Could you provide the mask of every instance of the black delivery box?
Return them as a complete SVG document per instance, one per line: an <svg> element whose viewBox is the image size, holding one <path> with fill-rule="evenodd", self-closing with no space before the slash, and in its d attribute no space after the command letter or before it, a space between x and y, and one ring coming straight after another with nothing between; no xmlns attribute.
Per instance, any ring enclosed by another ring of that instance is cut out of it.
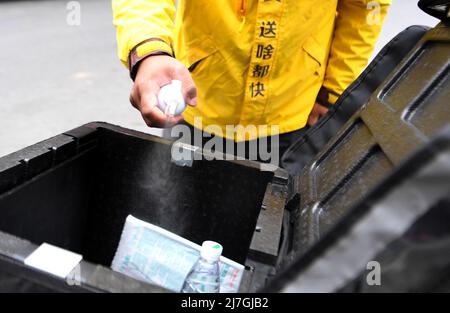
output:
<svg viewBox="0 0 450 313"><path fill-rule="evenodd" d="M377 203L385 203L394 213L402 209L398 202L390 207L404 181L422 168L433 165L433 174L420 182L424 187L439 181L438 188L420 190L446 190L450 185L448 178L448 140L450 116L450 27L444 21L424 36L376 89L367 101L357 104L360 108L340 128L298 175L291 176L281 168L270 168L249 160L197 160L196 156L204 156L211 152L187 145L176 146L191 153L192 162L179 162L171 158L172 141L104 123L90 123L4 157L0 159L0 291L133 292L158 292L168 290L130 278L109 269L127 216L131 214L199 244L205 239L219 241L224 247L225 256L246 266L240 292L305 290L295 279L311 283L309 271L342 242L356 223L378 208ZM84 258L79 267L80 284L70 284L65 280L26 266L23 260L44 242L81 254ZM448 193L421 193L421 211L431 221L437 217L427 209L438 208L439 216L445 216L449 208ZM340 286L352 290L362 291L357 277L367 265L362 263L352 267L360 271L352 277L339 278ZM363 90L367 81L363 76L349 90ZM382 247L390 245L387 241L365 254L383 255ZM404 269L418 260L401 254ZM358 238L369 238L374 227L368 227L366 235L360 230ZM365 261L364 257L357 255L365 249L359 249L351 260ZM430 223L426 222L419 232L427 234ZM384 57L389 59L389 51L384 51L385 55L375 60L381 64ZM419 264L425 264L434 258L422 258ZM336 268L335 275L349 273ZM389 238L393 241L403 235L399 233ZM439 266L450 266L450 259ZM404 286L393 290L409 290ZM436 165L442 168L440 177Z"/></svg>
<svg viewBox="0 0 450 313"><path fill-rule="evenodd" d="M200 244L205 240L214 240L224 245L224 256L247 266L241 288L258 287L258 276L266 277L277 260L287 191L288 174L275 166L270 171L254 161L196 160L197 150L191 148L192 162L179 163L171 158L172 141L103 123L91 123L67 132L0 159L0 232L0 262L0 290L65 290L69 289L113 291L150 291L160 289L141 282L123 283L131 279L109 269L117 247L126 217L130 214ZM82 285L70 287L62 280L36 272L22 264L24 258L43 242L81 254L83 258L80 271ZM180 145L179 149L188 149L192 146Z"/></svg>

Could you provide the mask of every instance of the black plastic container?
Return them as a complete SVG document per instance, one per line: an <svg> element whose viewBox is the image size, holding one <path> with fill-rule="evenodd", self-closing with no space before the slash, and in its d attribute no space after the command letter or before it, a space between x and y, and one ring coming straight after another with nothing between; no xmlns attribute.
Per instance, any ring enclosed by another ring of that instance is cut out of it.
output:
<svg viewBox="0 0 450 313"><path fill-rule="evenodd" d="M262 171L259 164L250 161L194 160L179 164L171 159L171 141L102 123L91 123L25 149L0 159L0 231L25 239L36 245L46 242L82 254L85 261L108 268L117 248L126 217L130 214L200 244L205 240L216 240L224 246L224 256L243 264L254 261L273 266L276 262L279 248L288 177L284 170ZM16 240L6 235L0 235L0 255L19 262L26 256L8 252L6 236L11 240ZM254 273L258 274L258 266L253 263L253 269L246 273L243 287L251 288ZM14 273L27 280L20 265ZM92 283L81 285L102 290L102 286ZM83 280L96 280L97 273L88 275ZM201 151L189 150L193 156L201 155ZM103 268L102 272L112 275L111 270ZM106 290L119 291L114 286L109 286ZM46 278L39 281L44 287Z"/></svg>

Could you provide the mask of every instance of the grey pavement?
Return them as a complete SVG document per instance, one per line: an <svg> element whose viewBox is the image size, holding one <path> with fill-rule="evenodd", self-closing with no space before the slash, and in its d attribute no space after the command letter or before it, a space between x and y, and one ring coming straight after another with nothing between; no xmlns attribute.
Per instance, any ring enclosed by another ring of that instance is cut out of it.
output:
<svg viewBox="0 0 450 313"><path fill-rule="evenodd" d="M112 18L110 0L81 0L81 26L68 26L66 21L67 13L66 5L68 1L49 0L51 1L20 1L0 2L0 28L2 32L0 55L0 156L7 154L70 129L92 121L103 121L151 133L159 133L159 131L146 127L137 111L131 108L128 99L131 82L125 69L116 56L115 31L111 23ZM415 0L394 0L377 47L377 51L394 36L409 25L417 24L434 26L437 21L418 10Z"/></svg>

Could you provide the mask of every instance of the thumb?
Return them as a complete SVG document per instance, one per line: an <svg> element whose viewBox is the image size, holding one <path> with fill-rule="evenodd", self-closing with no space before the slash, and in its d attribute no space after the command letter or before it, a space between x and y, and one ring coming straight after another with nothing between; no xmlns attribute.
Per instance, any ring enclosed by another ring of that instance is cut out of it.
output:
<svg viewBox="0 0 450 313"><path fill-rule="evenodd" d="M197 90L195 84L189 71L185 66L181 66L175 73L175 79L181 80L182 84L182 92L184 99L188 105L194 106L197 105Z"/></svg>

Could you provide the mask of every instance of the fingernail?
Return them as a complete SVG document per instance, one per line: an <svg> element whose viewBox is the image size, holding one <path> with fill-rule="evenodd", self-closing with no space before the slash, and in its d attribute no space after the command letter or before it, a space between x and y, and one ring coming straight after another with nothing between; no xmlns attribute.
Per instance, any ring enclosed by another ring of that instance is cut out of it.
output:
<svg viewBox="0 0 450 313"><path fill-rule="evenodd" d="M192 99L191 98L190 103L192 105L197 105L198 98L196 97Z"/></svg>

